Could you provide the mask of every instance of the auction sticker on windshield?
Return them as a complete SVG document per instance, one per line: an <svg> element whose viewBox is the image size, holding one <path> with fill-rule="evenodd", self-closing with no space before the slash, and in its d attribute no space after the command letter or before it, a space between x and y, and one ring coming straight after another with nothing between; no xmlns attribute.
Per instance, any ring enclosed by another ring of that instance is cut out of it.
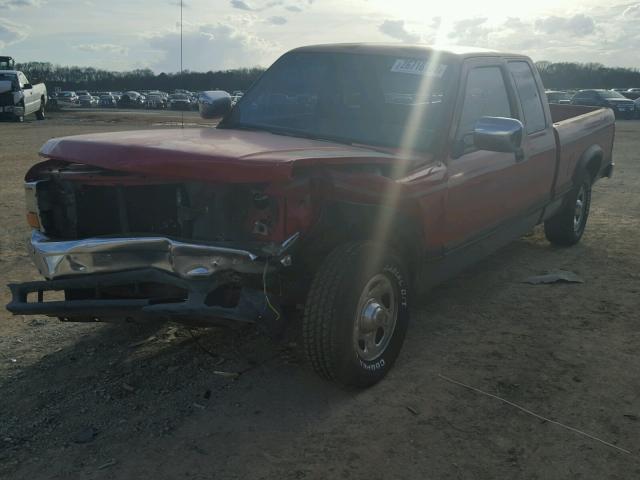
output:
<svg viewBox="0 0 640 480"><path fill-rule="evenodd" d="M446 71L447 65L442 64L438 64L435 66L431 66L428 61L416 59L397 59L394 63L391 69L391 72L398 73L402 73L420 75L441 78Z"/></svg>

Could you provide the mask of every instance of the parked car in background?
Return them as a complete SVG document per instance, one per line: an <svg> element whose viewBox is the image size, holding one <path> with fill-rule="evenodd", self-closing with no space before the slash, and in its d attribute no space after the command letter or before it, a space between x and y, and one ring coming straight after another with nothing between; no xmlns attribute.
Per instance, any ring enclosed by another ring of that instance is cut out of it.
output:
<svg viewBox="0 0 640 480"><path fill-rule="evenodd" d="M573 95L567 92L563 91L545 91L549 103L562 104L570 104Z"/></svg>
<svg viewBox="0 0 640 480"><path fill-rule="evenodd" d="M31 84L23 72L14 70L0 70L0 115L9 117L19 122L23 121L25 116L35 113L38 120L44 120L45 116L45 110L48 97L45 83Z"/></svg>
<svg viewBox="0 0 640 480"><path fill-rule="evenodd" d="M47 110L52 111L59 111L60 109L57 98L55 94L51 94L53 95L49 95L47 103Z"/></svg>
<svg viewBox="0 0 640 480"><path fill-rule="evenodd" d="M144 98L139 92L133 91L128 91L123 93L118 102L118 106L122 108L141 108L144 104Z"/></svg>
<svg viewBox="0 0 640 480"><path fill-rule="evenodd" d="M105 94L107 95L101 95L98 103L99 107L104 108L117 108L118 104L116 99L113 95L109 94Z"/></svg>
<svg viewBox="0 0 640 480"><path fill-rule="evenodd" d="M635 113L635 105L633 101L627 98L618 92L610 90L600 89L588 89L578 91L571 101L572 105L594 106L611 108L614 111L616 118L630 119L634 117Z"/></svg>
<svg viewBox="0 0 640 480"><path fill-rule="evenodd" d="M635 118L636 118L640 119L640 97L638 97L635 101L634 99L635 111Z"/></svg>
<svg viewBox="0 0 640 480"><path fill-rule="evenodd" d="M77 106L79 105L79 98L75 91L60 91L56 96L58 104L62 107Z"/></svg>
<svg viewBox="0 0 640 480"><path fill-rule="evenodd" d="M621 92L624 96L632 100L635 100L640 97L640 88L630 88L622 92Z"/></svg>
<svg viewBox="0 0 640 480"><path fill-rule="evenodd" d="M548 241L566 247L579 243L587 225L593 183L611 174L615 117L609 108L548 104L539 75L528 56L461 49L450 51L403 45L343 44L297 48L277 59L232 110L225 95L218 114L227 113L217 128L170 129L103 133L51 139L39 151L44 161L31 167L25 178L27 221L33 230L28 251L45 280L10 284L12 299L7 308L16 315L46 315L70 321L121 321L127 318L194 321L210 325L250 322L276 334L290 322L301 321L302 345L311 365L322 377L352 386L367 387L384 378L400 352L415 303L427 289L543 223ZM50 291L65 291L64 300L49 295Z"/></svg>
<svg viewBox="0 0 640 480"><path fill-rule="evenodd" d="M98 99L95 97L89 94L82 94L84 95L79 95L79 102L80 106L87 108L96 106L98 103Z"/></svg>
<svg viewBox="0 0 640 480"><path fill-rule="evenodd" d="M167 108L167 101L164 96L158 93L149 93L146 98L145 107L149 109L163 109Z"/></svg>
<svg viewBox="0 0 640 480"><path fill-rule="evenodd" d="M168 104L170 109L175 110L192 110L192 102L188 94L182 93L175 93L170 95Z"/></svg>

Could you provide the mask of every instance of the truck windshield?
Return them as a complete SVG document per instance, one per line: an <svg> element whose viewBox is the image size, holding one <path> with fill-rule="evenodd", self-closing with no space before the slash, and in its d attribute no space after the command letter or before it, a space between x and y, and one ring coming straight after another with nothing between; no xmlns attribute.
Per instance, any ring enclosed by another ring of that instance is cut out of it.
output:
<svg viewBox="0 0 640 480"><path fill-rule="evenodd" d="M307 52L295 52L286 55L276 62L242 98L221 124L220 128L248 128L306 137L395 148L405 147L417 150L432 151L443 122L443 116L447 108L452 73L446 64L430 62L428 57L416 58L397 56ZM412 136L412 145L403 145L409 126L416 134Z"/></svg>

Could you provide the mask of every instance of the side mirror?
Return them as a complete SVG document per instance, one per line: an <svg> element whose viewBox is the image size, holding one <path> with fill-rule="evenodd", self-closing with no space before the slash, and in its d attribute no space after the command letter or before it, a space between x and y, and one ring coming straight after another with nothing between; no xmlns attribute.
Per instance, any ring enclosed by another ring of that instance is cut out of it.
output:
<svg viewBox="0 0 640 480"><path fill-rule="evenodd" d="M521 147L524 128L522 123L517 119L498 117L482 117L476 122L473 134L473 144L477 149L490 151L511 153L518 152Z"/></svg>
<svg viewBox="0 0 640 480"><path fill-rule="evenodd" d="M208 91L202 93L199 98L199 108L200 116L205 119L208 119L225 116L231 109L232 105L231 96L226 91Z"/></svg>
<svg viewBox="0 0 640 480"><path fill-rule="evenodd" d="M23 85L23 89L31 89L33 88L32 84L31 84L28 83Z"/></svg>

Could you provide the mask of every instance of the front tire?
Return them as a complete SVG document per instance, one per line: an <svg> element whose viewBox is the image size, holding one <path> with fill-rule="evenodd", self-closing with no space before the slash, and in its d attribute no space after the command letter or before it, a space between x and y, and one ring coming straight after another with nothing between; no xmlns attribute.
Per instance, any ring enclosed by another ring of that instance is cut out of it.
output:
<svg viewBox="0 0 640 480"><path fill-rule="evenodd" d="M367 387L379 382L392 367L399 353L405 337L409 319L408 293L409 287L406 269L400 257L383 246L372 243L349 243L335 249L325 260L315 275L306 302L303 321L303 342L306 355L314 369L322 377L348 386Z"/></svg>
<svg viewBox="0 0 640 480"><path fill-rule="evenodd" d="M580 179L572 191L567 197L565 204L559 212L551 218L544 222L545 237L553 244L561 246L571 246L577 244L580 240L585 230L590 209L591 199L591 189L592 185L590 176L585 173Z"/></svg>

